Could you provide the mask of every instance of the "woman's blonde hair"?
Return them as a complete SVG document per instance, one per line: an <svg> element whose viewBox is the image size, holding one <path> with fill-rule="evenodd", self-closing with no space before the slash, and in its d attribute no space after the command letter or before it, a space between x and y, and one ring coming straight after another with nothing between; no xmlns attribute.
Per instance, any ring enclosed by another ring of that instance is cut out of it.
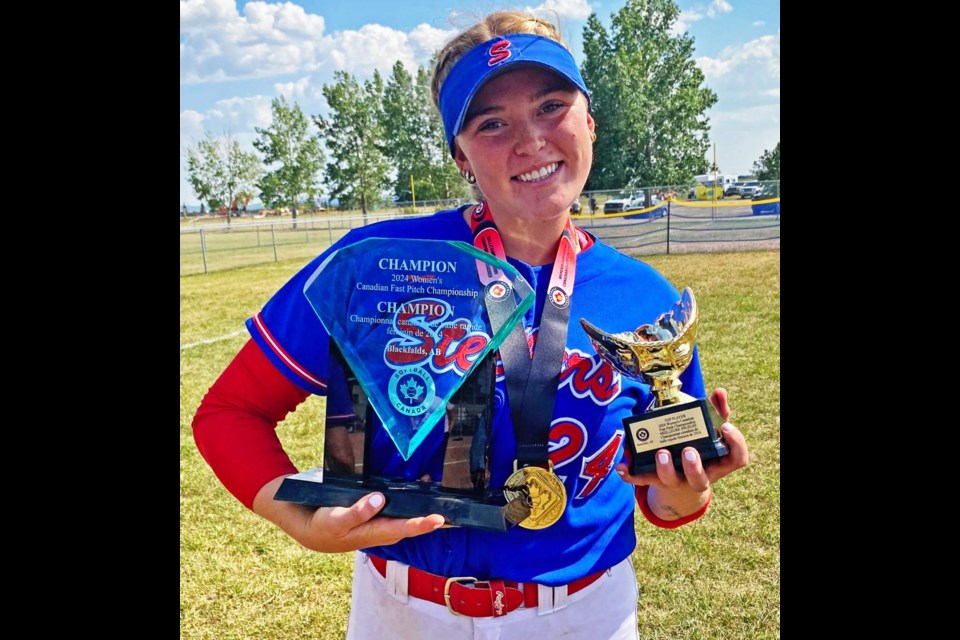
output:
<svg viewBox="0 0 960 640"><path fill-rule="evenodd" d="M499 36L515 33L538 35L554 40L564 46L558 27L548 21L528 13L516 11L501 11L492 13L465 30L445 45L439 53L433 75L431 88L434 104L439 107L440 90L450 70L459 59L475 46Z"/></svg>

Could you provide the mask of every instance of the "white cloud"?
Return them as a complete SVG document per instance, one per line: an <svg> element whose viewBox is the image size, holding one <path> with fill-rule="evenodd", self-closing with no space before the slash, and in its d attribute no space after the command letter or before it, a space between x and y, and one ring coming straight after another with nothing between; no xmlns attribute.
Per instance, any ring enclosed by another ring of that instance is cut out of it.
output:
<svg viewBox="0 0 960 640"><path fill-rule="evenodd" d="M308 97L308 91L312 97L315 94L314 85L311 85L310 78L306 76L295 81L283 83L274 83L274 89L277 94L285 97L290 101L296 101Z"/></svg>
<svg viewBox="0 0 960 640"><path fill-rule="evenodd" d="M231 1L228 8L222 0L191 0L181 3L180 83L189 83L263 77L314 69L322 59L327 38L323 34L325 24L322 16L307 13L302 7L288 3L268 4L258 1L246 3L241 16Z"/></svg>
<svg viewBox="0 0 960 640"><path fill-rule="evenodd" d="M706 11L708 17L715 17L718 15L725 14L731 12L733 9L732 5L724 0L712 0Z"/></svg>
<svg viewBox="0 0 960 640"><path fill-rule="evenodd" d="M180 113L180 129L181 139L185 135L189 137L194 137L199 138L203 133L203 116L199 112L192 110L187 110Z"/></svg>
<svg viewBox="0 0 960 640"><path fill-rule="evenodd" d="M675 35L683 34L688 31L693 23L703 20L705 17L714 18L732 11L733 7L730 3L725 0L712 0L708 5L698 4L686 9L681 10L678 18L671 29L671 33Z"/></svg>
<svg viewBox="0 0 960 640"><path fill-rule="evenodd" d="M560 19L579 20L584 20L589 17L593 10L590 5L586 0L544 0L541 4L535 7L526 7L527 12L548 12L555 13Z"/></svg>
<svg viewBox="0 0 960 640"><path fill-rule="evenodd" d="M180 0L180 30L192 29L228 20L237 16L235 0Z"/></svg>
<svg viewBox="0 0 960 640"><path fill-rule="evenodd" d="M408 34L410 39L415 46L419 49L419 53L428 58L456 35L458 31L455 29L440 29L425 23L421 23Z"/></svg>
<svg viewBox="0 0 960 640"><path fill-rule="evenodd" d="M709 114L711 121L711 139L717 144L718 164L724 173L748 173L752 167L753 162L757 160L765 150L773 149L780 140L780 106L778 100L777 104L760 105L725 111L712 110Z"/></svg>
<svg viewBox="0 0 960 640"><path fill-rule="evenodd" d="M671 29L671 33L677 35L687 32L692 24L703 19L704 15L694 7L689 9L681 10L678 18Z"/></svg>
<svg viewBox="0 0 960 640"><path fill-rule="evenodd" d="M706 77L708 86L718 94L719 102L709 113L711 124L711 137L717 145L720 166L725 172L742 173L749 171L753 163L765 149L772 149L780 139L780 32L723 49L716 57L699 57L696 61Z"/></svg>
<svg viewBox="0 0 960 640"><path fill-rule="evenodd" d="M288 3L278 4L267 4L263 2L250 2L244 6L244 14L251 33L259 36L266 40L273 39L281 43L299 38L319 38L323 33L325 26L325 22L322 16L315 14L309 14L300 6Z"/></svg>
<svg viewBox="0 0 960 640"><path fill-rule="evenodd" d="M767 35L742 44L724 48L717 57L700 57L695 60L708 80L715 80L736 74L756 81L755 73L759 72L778 83L780 79L780 31L774 35Z"/></svg>
<svg viewBox="0 0 960 640"><path fill-rule="evenodd" d="M756 20L751 23L753 27L761 27L765 25L765 21L761 20Z"/></svg>
<svg viewBox="0 0 960 640"><path fill-rule="evenodd" d="M268 96L259 95L246 97L233 97L220 100L205 115L205 127L215 133L223 131L240 132L251 132L256 125L261 127L269 125L272 119L271 108L272 97Z"/></svg>
<svg viewBox="0 0 960 640"><path fill-rule="evenodd" d="M337 32L332 40L329 55L336 68L353 73L367 73L376 68L387 69L400 59L408 69L416 66L413 52L409 44L409 39L406 33L377 24L366 24L358 31L349 31Z"/></svg>
<svg viewBox="0 0 960 640"><path fill-rule="evenodd" d="M322 16L309 13L302 7L288 3L268 4L259 0L247 3L239 14L234 3L223 0L185 0L181 5L180 82L186 84L271 77L298 73L331 72L334 68L360 74L371 73L376 67L387 71L398 59L411 68L428 61L433 52L453 36L456 31L437 28L425 23L418 25L408 33L378 24L368 24L357 30L347 30L325 35L325 22Z"/></svg>
<svg viewBox="0 0 960 640"><path fill-rule="evenodd" d="M247 97L235 97L218 100L214 106L202 113L194 110L187 110L180 112L180 138L181 148L194 144L208 132L216 136L228 133L243 141L254 137L254 127L264 127L269 125L272 119L271 108L272 97L259 95Z"/></svg>

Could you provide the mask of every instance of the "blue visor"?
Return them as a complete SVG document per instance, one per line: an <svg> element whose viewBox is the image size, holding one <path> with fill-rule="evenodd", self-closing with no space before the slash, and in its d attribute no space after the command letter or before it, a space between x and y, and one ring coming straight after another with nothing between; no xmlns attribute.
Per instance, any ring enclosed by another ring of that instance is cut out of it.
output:
<svg viewBox="0 0 960 640"><path fill-rule="evenodd" d="M571 53L558 42L541 36L526 34L509 34L497 37L474 47L456 62L445 79L440 94L439 105L451 154L454 154L454 139L461 132L470 103L477 92L488 80L518 64L527 64L541 67L560 75L586 95L589 109L590 95Z"/></svg>

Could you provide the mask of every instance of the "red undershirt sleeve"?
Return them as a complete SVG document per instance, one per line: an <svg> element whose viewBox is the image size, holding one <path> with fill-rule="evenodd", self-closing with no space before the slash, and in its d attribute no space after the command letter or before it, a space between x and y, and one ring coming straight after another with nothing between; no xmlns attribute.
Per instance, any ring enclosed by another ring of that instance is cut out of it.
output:
<svg viewBox="0 0 960 640"><path fill-rule="evenodd" d="M700 518L707 510L712 499L712 492L706 503L696 512L675 520L665 520L657 516L648 505L647 496L649 486L636 486L635 491L636 501L641 511L648 521L657 527L671 529L676 528Z"/></svg>
<svg viewBox="0 0 960 640"><path fill-rule="evenodd" d="M308 393L291 382L273 366L254 341L249 340L208 391L196 413L193 423L193 433L199 451L226 488L250 510L257 492L268 482L279 476L297 471L284 450L276 433L276 425L308 397Z"/></svg>

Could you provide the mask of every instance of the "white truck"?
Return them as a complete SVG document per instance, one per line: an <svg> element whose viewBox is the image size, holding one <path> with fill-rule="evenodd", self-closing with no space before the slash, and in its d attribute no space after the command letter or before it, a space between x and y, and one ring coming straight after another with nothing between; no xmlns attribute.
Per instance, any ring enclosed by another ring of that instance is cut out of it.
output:
<svg viewBox="0 0 960 640"><path fill-rule="evenodd" d="M604 213L618 213L643 208L645 202L645 198L643 192L639 192L633 194L607 200L604 205Z"/></svg>
<svg viewBox="0 0 960 640"><path fill-rule="evenodd" d="M751 198L761 191L762 187L761 182L753 180L743 183L739 190L739 194L741 199Z"/></svg>

